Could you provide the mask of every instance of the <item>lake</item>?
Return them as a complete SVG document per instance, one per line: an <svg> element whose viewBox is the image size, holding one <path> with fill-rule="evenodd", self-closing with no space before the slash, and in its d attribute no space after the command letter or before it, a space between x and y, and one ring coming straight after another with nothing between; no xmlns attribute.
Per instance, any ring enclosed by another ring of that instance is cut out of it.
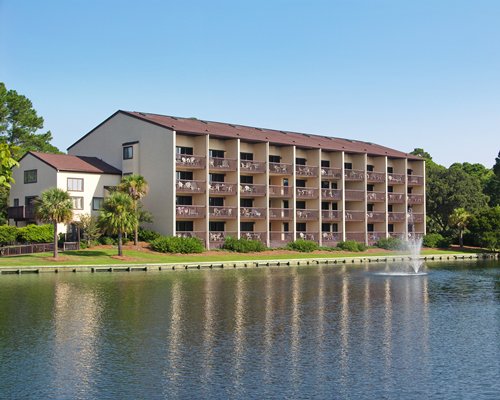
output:
<svg viewBox="0 0 500 400"><path fill-rule="evenodd" d="M71 273L0 276L0 398L67 399L244 399L293 398L358 399L498 399L500 391L500 266L498 261L489 261L428 264L425 276L387 276L379 273L394 270L394 265L381 264L262 268L254 269L161 272Z"/></svg>

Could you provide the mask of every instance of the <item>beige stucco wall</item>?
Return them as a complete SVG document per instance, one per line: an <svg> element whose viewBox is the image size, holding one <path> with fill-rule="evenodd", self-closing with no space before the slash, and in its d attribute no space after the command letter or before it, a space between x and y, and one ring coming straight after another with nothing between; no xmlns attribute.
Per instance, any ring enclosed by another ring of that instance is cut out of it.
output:
<svg viewBox="0 0 500 400"><path fill-rule="evenodd" d="M134 171L144 176L149 184L149 193L143 200L144 207L153 214L153 223L147 227L164 234L173 234L175 225L175 186L174 182L175 174L175 134L171 131L126 115L119 113L96 129L92 133L68 150L68 154L99 157L117 168L122 169L122 143L139 141L139 143L134 149Z"/></svg>

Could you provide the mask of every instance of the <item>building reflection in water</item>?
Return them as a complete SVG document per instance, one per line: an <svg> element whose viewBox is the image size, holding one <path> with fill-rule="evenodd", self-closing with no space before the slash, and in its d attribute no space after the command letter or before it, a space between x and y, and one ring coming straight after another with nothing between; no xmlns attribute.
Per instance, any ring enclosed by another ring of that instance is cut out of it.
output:
<svg viewBox="0 0 500 400"><path fill-rule="evenodd" d="M203 305L204 317L203 330L202 334L203 338L203 352L202 356L203 358L201 372L201 380L203 383L203 388L205 388L209 385L214 373L215 364L214 355L215 340L217 334L216 330L217 322L216 318L217 306L217 291L216 280L213 274L206 274L204 281L204 301Z"/></svg>
<svg viewBox="0 0 500 400"><path fill-rule="evenodd" d="M349 297L350 291L350 283L348 274L346 272L346 267L345 265L340 268L342 273L341 284L340 313L339 317L340 325L339 329L340 339L340 345L341 347L339 352L340 362L339 366L340 368L340 379L341 391L344 395L348 395L349 385L348 377L349 373L349 349L350 345L349 341L350 327L350 316L349 307L350 301Z"/></svg>
<svg viewBox="0 0 500 400"><path fill-rule="evenodd" d="M300 336L301 324L301 281L299 273L295 269L292 273L292 299L291 304L292 308L291 313L291 345L290 349L291 353L291 380L294 387L294 391L296 392L301 381L300 376L300 367L301 363L300 356L301 340Z"/></svg>
<svg viewBox="0 0 500 400"><path fill-rule="evenodd" d="M263 351L263 379L266 384L272 384L272 361L273 348L274 312L273 301L274 287L273 282L274 282L271 270L266 270L265 286L265 290L264 326Z"/></svg>
<svg viewBox="0 0 500 400"><path fill-rule="evenodd" d="M176 398L178 388L182 378L182 369L183 365L182 354L183 341L182 328L183 318L185 317L183 314L183 294L182 279L175 279L171 289L171 298L170 303L171 307L170 314L171 318L170 323L170 328L168 338L168 367L165 371L165 376L168 382L168 389L170 393L163 393Z"/></svg>
<svg viewBox="0 0 500 400"><path fill-rule="evenodd" d="M245 307L246 289L244 277L240 274L238 274L236 280L234 306L234 354L233 358L234 366L234 374L233 387L238 391L243 385L244 370L242 366L244 364L243 360L245 351Z"/></svg>

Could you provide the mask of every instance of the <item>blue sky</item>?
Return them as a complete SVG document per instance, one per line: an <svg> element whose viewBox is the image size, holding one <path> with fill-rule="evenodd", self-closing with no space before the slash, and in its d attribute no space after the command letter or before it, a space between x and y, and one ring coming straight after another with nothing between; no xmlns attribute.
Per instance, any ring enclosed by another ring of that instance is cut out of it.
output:
<svg viewBox="0 0 500 400"><path fill-rule="evenodd" d="M150 112L321 134L370 141L405 151L420 147L430 152L436 162L446 165L456 162L479 162L491 168L500 149L500 1L494 0L362 0L301 1L297 0L237 1L152 1L79 0L43 1L0 0L0 81L30 98L54 136L54 144L63 150L118 109Z"/></svg>

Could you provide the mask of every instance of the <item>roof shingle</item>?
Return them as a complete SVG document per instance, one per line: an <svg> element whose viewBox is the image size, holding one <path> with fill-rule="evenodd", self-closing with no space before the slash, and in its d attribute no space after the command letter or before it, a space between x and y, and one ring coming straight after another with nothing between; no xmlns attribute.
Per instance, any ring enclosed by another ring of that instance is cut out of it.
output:
<svg viewBox="0 0 500 400"><path fill-rule="evenodd" d="M25 154L30 154L42 161L51 166L59 171L90 173L103 174L112 174L121 175L121 171L98 158L94 157L78 156L63 154L54 154L30 151Z"/></svg>

